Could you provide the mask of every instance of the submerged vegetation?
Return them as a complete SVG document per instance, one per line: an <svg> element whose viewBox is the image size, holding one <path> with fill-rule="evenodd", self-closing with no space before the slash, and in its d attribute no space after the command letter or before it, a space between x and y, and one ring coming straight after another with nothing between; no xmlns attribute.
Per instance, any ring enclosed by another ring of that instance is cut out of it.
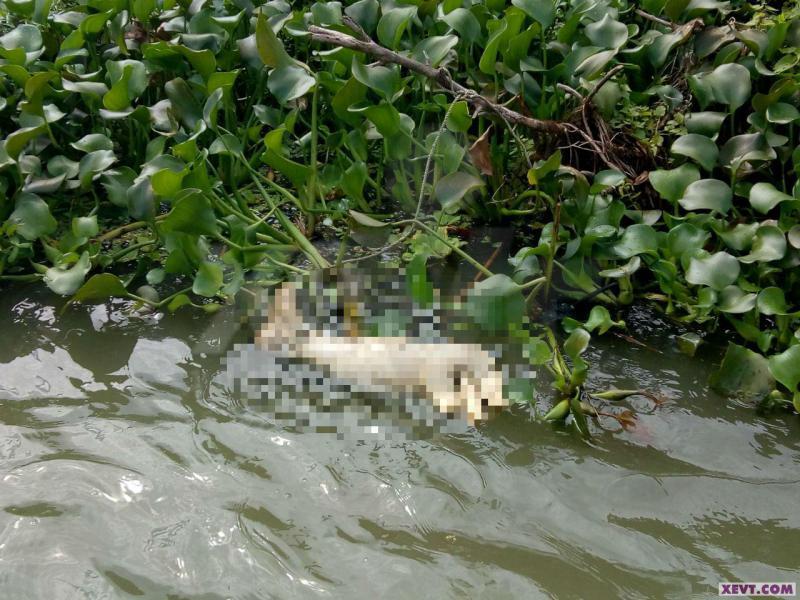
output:
<svg viewBox="0 0 800 600"><path fill-rule="evenodd" d="M246 285L275 283L292 273L375 257L406 262L412 290L424 303L426 264L451 257L471 263L481 275L466 303L478 325L522 340L532 364L548 366L561 399L545 417L554 421L570 416L581 431L597 412L582 389L588 366L582 358L592 334L626 326L611 315L638 298L697 330L680 338L681 348L692 355L707 332L720 331L734 338L713 383L722 392L800 411L800 185L799 123L800 8L708 0L511 0L360 0L354 3L229 0L87 0L62 7L47 0L2 0L0 46L0 281L37 280L75 302L125 296L143 305L172 310L189 305L212 312ZM477 262L464 248L464 239L477 223L506 224L517 233L508 267ZM591 309L586 320L568 317L557 328L522 325L524 314L546 314L554 299L567 297ZM620 400L638 389L595 393L599 400Z"/></svg>

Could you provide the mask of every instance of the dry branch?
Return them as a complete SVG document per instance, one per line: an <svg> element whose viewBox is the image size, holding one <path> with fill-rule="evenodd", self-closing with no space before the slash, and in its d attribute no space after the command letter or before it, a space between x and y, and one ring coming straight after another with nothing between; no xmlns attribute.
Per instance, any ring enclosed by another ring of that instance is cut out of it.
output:
<svg viewBox="0 0 800 600"><path fill-rule="evenodd" d="M436 68L390 50L368 39L358 39L352 36L322 27L311 26L308 28L313 40L366 53L378 59L381 63L395 64L422 75L437 82L441 88L457 96L462 97L469 103L485 111L493 113L509 123L522 125L534 131L552 135L563 135L566 131L565 125L557 121L534 119L495 103L473 90L465 87L453 80L445 68Z"/></svg>
<svg viewBox="0 0 800 600"><path fill-rule="evenodd" d="M585 145L593 156L593 161L599 161L609 168L617 169L633 179L641 178L642 172L649 168L652 158L640 143L631 136L626 136L624 144L615 144L608 127L589 105L594 94L612 77L623 69L622 64L613 68L601 78L585 99L571 88L567 90L583 100L576 114L582 125L567 121L542 120L527 116L492 101L477 92L454 81L446 69L434 67L384 47L371 40L360 26L349 18L344 16L343 22L354 31L357 37L322 27L312 26L308 28L313 41L362 52L385 64L395 64L433 80L444 90L466 101L478 109L499 116L513 132L513 125L519 125L543 135L548 142L560 148L579 148Z"/></svg>

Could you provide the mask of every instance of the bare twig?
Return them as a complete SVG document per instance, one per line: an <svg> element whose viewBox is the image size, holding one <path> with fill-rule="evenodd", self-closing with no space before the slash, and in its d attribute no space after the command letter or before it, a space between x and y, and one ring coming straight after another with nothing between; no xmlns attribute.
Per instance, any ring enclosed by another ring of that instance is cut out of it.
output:
<svg viewBox="0 0 800 600"><path fill-rule="evenodd" d="M646 11L637 8L634 12L641 17L645 19L672 29L677 29L678 25L672 22L661 18L646 12Z"/></svg>
<svg viewBox="0 0 800 600"><path fill-rule="evenodd" d="M620 64L615 66L603 75L597 83L588 94L585 99L583 103L589 103L599 90L613 77L618 73L624 69L624 65Z"/></svg>
<svg viewBox="0 0 800 600"><path fill-rule="evenodd" d="M390 50L370 40L361 39L322 27L310 26L308 29L314 41L345 47L374 56L381 62L395 64L420 74L435 81L445 90L457 96L462 96L467 102L488 112L496 114L508 123L519 124L538 132L553 135L560 135L566 131L565 124L559 122L532 118L495 103L478 93L454 81L446 69L436 68Z"/></svg>

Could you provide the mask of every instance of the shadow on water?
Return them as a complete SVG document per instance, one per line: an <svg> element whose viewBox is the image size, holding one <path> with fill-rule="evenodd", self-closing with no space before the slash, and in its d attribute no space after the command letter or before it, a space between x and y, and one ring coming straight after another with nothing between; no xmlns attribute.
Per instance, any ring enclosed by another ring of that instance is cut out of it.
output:
<svg viewBox="0 0 800 600"><path fill-rule="evenodd" d="M592 346L590 387L649 388L670 400L656 409L644 397L629 400L639 417L634 429L596 428L590 445L562 428L536 423L530 406L514 405L484 424L434 436L416 434L378 410L378 426L404 436L338 436L280 423L278 405L256 405L230 383L231 365L224 357L234 347L247 350L253 331L240 306L223 310L212 320L186 311L167 318L130 315L123 303L71 309L59 316L62 300L22 287L3 292L0 320L8 341L0 349L0 458L3 492L0 502L0 591L3 598L147 598L436 597L707 597L716 593L717 581L795 581L800 514L796 510L800 460L800 428L795 418L759 416L752 408L719 398L705 385L718 350L689 361L674 349L675 329L652 312L636 307L626 317L633 333L650 348L603 336ZM371 422L379 398L365 396L352 414ZM548 403L547 379L534 379L537 403Z"/></svg>

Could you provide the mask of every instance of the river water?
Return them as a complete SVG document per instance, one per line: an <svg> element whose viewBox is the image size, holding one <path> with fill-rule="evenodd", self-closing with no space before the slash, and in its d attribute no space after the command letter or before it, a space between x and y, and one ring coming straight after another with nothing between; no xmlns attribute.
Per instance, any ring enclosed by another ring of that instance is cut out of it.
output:
<svg viewBox="0 0 800 600"><path fill-rule="evenodd" d="M637 414L637 426L624 431L606 418L588 443L564 427L535 423L530 408L515 406L479 427L440 436L386 440L332 435L283 425L226 387L226 355L233 345L249 342L239 309L225 309L212 317L189 310L165 317L131 315L123 302L63 309L63 301L31 288L4 289L0 309L0 579L0 599L180 598L184 599L347 598L714 598L719 581L800 581L800 425L796 416L761 416L752 408L716 396L705 384L722 350L711 345L695 360L677 353L672 326L640 308L627 315L630 329L648 348L608 335L593 343L589 356L592 388L647 388L669 400L658 408L641 396L627 403ZM539 389L542 407L549 398Z"/></svg>

